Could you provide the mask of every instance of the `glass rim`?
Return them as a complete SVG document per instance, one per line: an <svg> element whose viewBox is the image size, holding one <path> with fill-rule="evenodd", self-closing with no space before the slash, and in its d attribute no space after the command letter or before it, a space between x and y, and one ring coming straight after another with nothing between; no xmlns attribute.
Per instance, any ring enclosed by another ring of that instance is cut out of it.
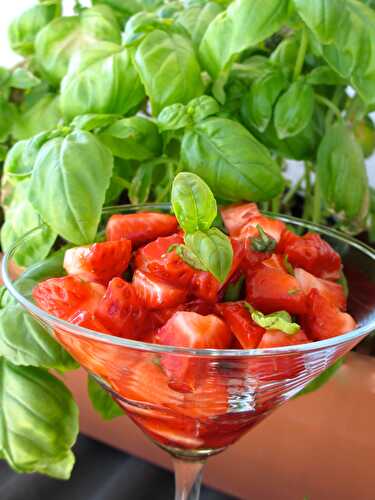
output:
<svg viewBox="0 0 375 500"><path fill-rule="evenodd" d="M14 285L16 279L12 279L9 272L9 265L12 257L16 250L30 235L44 227L43 223L26 233L10 247L3 257L1 269L4 285L12 297L16 299L24 308L54 328L60 328L76 335L109 344L145 351L157 353L171 353L185 355L205 357L246 357L283 355L318 351L325 348L335 347L366 335L375 329L375 318L366 325L360 326L351 331L341 335L327 339L298 345L258 349L197 349L155 344L129 339L95 331L81 326L76 325L45 312L19 292ZM355 248L375 261L375 250L356 239L337 230L287 215L265 211L261 212L267 216L332 237ZM144 210L171 209L171 203L147 203L143 204L132 204L104 207L102 211L103 215L127 210L131 211Z"/></svg>

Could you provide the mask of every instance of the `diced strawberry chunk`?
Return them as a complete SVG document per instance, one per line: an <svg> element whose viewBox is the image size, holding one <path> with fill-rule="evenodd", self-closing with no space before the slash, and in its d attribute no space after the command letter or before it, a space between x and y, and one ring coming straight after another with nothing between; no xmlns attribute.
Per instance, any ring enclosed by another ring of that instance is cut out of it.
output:
<svg viewBox="0 0 375 500"><path fill-rule="evenodd" d="M106 292L99 304L95 312L96 316L103 325L111 332L116 335L126 338L137 339L144 329L145 326L146 314L144 307L133 285L120 278L115 278L110 281Z"/></svg>
<svg viewBox="0 0 375 500"><path fill-rule="evenodd" d="M344 311L346 310L346 299L343 287L339 284L331 281L319 278L300 268L295 268L295 277L300 287L306 295L314 288L318 290L320 294L328 300L335 306Z"/></svg>
<svg viewBox="0 0 375 500"><path fill-rule="evenodd" d="M300 239L300 236L299 236L293 232L286 228L282 233L278 245L277 243L276 251L277 253L284 254L287 247Z"/></svg>
<svg viewBox="0 0 375 500"><path fill-rule="evenodd" d="M106 230L107 240L111 240L129 239L135 247L153 240L161 236L168 236L177 231L177 221L175 217L171 215L152 212L141 212L134 214L120 214L112 215L108 222Z"/></svg>
<svg viewBox="0 0 375 500"><path fill-rule="evenodd" d="M284 272L288 272L285 266L284 258L282 256L275 254L274 254L268 259L264 260L262 264L267 267L279 270Z"/></svg>
<svg viewBox="0 0 375 500"><path fill-rule="evenodd" d="M248 310L244 307L243 302L226 302L215 305L219 313L223 318L233 334L239 342L241 347L245 349L252 349L257 347L265 331L262 327L258 326L252 319Z"/></svg>
<svg viewBox="0 0 375 500"><path fill-rule="evenodd" d="M121 275L127 269L131 255L131 241L124 239L123 240L98 243L92 245L72 248L65 251L64 263L64 267L68 274L77 275L82 279L88 281L95 281L106 285L113 277Z"/></svg>
<svg viewBox="0 0 375 500"><path fill-rule="evenodd" d="M158 238L138 250L135 256L135 267L142 271L150 274L162 281L182 287L187 287L190 283L195 270L182 260L177 254L175 250L168 252L168 250L172 245L183 244L184 240L182 234L177 233L171 236Z"/></svg>
<svg viewBox="0 0 375 500"><path fill-rule="evenodd" d="M258 346L259 349L266 348L274 348L278 347L295 345L302 344L310 342L309 341L302 329L300 331L294 334L290 335L278 330L266 330Z"/></svg>
<svg viewBox="0 0 375 500"><path fill-rule="evenodd" d="M96 309L97 305L105 293L105 289L102 285L95 283L88 283L74 276L66 276L58 278L51 278L38 284L33 290L33 297L37 305L48 313L66 320L79 309L83 309L92 312Z"/></svg>
<svg viewBox="0 0 375 500"><path fill-rule="evenodd" d="M133 286L145 306L150 309L167 308L175 307L186 301L188 291L184 288L178 288L169 284L156 279L148 273L145 273L139 270L136 270L133 276Z"/></svg>
<svg viewBox="0 0 375 500"><path fill-rule="evenodd" d="M297 281L295 277L282 270L266 266L263 263L252 275L248 276L246 282L247 296L247 301L255 308L265 313L271 313L281 310L285 310L292 314L303 314L306 309L306 297Z"/></svg>
<svg viewBox="0 0 375 500"><path fill-rule="evenodd" d="M326 279L336 280L340 278L341 267L341 259L339 254L333 250L331 246L316 233L308 233L284 246L284 253L288 255L288 259L293 266L302 268L316 276Z"/></svg>
<svg viewBox="0 0 375 500"><path fill-rule="evenodd" d="M201 348L224 349L229 347L232 340L232 336L230 330L224 322L216 316L212 315L205 316L192 312L181 311L175 313L172 317L159 331L159 342L164 345L193 348ZM183 392L190 392L196 389L205 376L208 365L207 361L186 355L178 354L164 354L162 357L162 366L168 377L173 388Z"/></svg>
<svg viewBox="0 0 375 500"><path fill-rule="evenodd" d="M245 204L242 203L238 204L234 204L226 206L221 209L221 214L226 228L231 236L238 236L241 230L249 221L255 217L260 215L259 211L255 203L247 203Z"/></svg>
<svg viewBox="0 0 375 500"><path fill-rule="evenodd" d="M304 318L304 327L310 339L315 340L322 340L337 336L348 332L356 328L356 321L347 313L341 312L338 307L334 306L331 302L321 295L317 289L312 289L308 295L307 299L309 306L306 314Z"/></svg>
<svg viewBox="0 0 375 500"><path fill-rule="evenodd" d="M202 300L195 300L186 303L180 306L179 310L183 311L194 312L204 316L215 313L215 306L214 304L210 302L206 302Z"/></svg>
<svg viewBox="0 0 375 500"><path fill-rule="evenodd" d="M239 236L241 238L247 238L245 239L256 237L260 234L257 228L257 224L261 226L266 234L274 239L277 244L280 240L282 234L286 228L285 224L281 220L274 219L261 215L253 218L240 230Z"/></svg>
<svg viewBox="0 0 375 500"><path fill-rule="evenodd" d="M92 330L102 333L110 334L110 331L106 329L94 315L94 314L84 310L79 310L69 318L69 322L76 325Z"/></svg>

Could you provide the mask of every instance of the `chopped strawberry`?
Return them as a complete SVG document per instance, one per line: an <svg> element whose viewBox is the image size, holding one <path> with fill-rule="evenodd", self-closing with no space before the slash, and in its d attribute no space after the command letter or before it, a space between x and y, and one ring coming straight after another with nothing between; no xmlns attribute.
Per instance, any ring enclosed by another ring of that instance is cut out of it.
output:
<svg viewBox="0 0 375 500"><path fill-rule="evenodd" d="M88 311L93 312L105 292L105 288L99 284L86 282L74 276L66 276L58 278L51 278L38 284L33 290L33 297L37 305L48 313L66 320L79 309L83 309Z"/></svg>
<svg viewBox="0 0 375 500"><path fill-rule="evenodd" d="M151 275L140 270L136 270L133 276L133 286L145 306L150 309L165 308L169 308L174 307L185 302L187 297L188 292L186 288L178 288L156 279Z"/></svg>
<svg viewBox="0 0 375 500"><path fill-rule="evenodd" d="M301 344L308 343L309 341L305 334L302 330L294 334L290 335L278 330L266 330L257 348L272 348L286 346L296 345Z"/></svg>
<svg viewBox="0 0 375 500"><path fill-rule="evenodd" d="M232 339L231 332L224 322L216 316L212 315L205 316L192 312L181 311L175 313L172 317L159 331L159 340L162 345L193 348L197 349L201 348L224 349L230 346ZM205 377L208 364L205 360L195 358L191 356L176 354L166 354L162 356L162 366L168 376L172 387L182 392L190 392L195 390L199 384Z"/></svg>
<svg viewBox="0 0 375 500"><path fill-rule="evenodd" d="M92 245L72 248L65 251L64 263L64 267L68 274L77 275L82 279L88 281L95 281L106 285L113 277L122 275L128 266L131 254L131 241L124 239L123 240L98 243Z"/></svg>
<svg viewBox="0 0 375 500"><path fill-rule="evenodd" d="M243 302L224 302L216 305L217 310L223 318L233 334L239 342L241 347L245 349L252 349L257 347L265 331L262 327L258 326L251 318L249 311L244 306Z"/></svg>
<svg viewBox="0 0 375 500"><path fill-rule="evenodd" d="M343 287L339 284L331 281L319 278L300 268L295 268L295 277L300 287L306 295L314 288L318 290L320 294L341 310L346 311L346 299Z"/></svg>
<svg viewBox="0 0 375 500"><path fill-rule="evenodd" d="M260 215L259 211L255 203L247 203L245 204L241 203L239 204L233 204L222 208L221 213L225 226L231 236L238 236L241 230L249 221L255 217Z"/></svg>
<svg viewBox="0 0 375 500"><path fill-rule="evenodd" d="M183 244L184 240L182 234L176 234L166 237L160 237L141 248L136 252L135 259L135 267L142 271L150 274L164 282L183 287L187 287L190 283L195 270L182 260L177 254L175 250L168 252L168 250L172 245Z"/></svg>
<svg viewBox="0 0 375 500"><path fill-rule="evenodd" d="M303 314L306 309L306 297L295 277L282 270L266 266L263 262L260 267L251 275L246 279L247 296L247 301L255 308L265 313L270 313L285 310L292 314Z"/></svg>
<svg viewBox="0 0 375 500"><path fill-rule="evenodd" d="M78 310L69 318L69 322L76 325L92 330L97 331L101 333L105 333L110 334L110 331L106 329L94 315L94 314L85 310Z"/></svg>
<svg viewBox="0 0 375 500"><path fill-rule="evenodd" d="M308 295L307 299L309 306L306 314L304 318L304 324L306 332L311 340L322 340L337 336L348 332L356 328L356 321L347 313L342 312L328 300L316 289L312 289Z"/></svg>
<svg viewBox="0 0 375 500"><path fill-rule="evenodd" d="M263 266L264 266L275 269L285 272L287 272L287 270L285 266L285 262L283 257L274 253L270 258L263 261Z"/></svg>
<svg viewBox="0 0 375 500"><path fill-rule="evenodd" d="M274 219L261 215L252 218L241 230L239 234L239 238L253 238L258 236L259 232L257 228L257 224L261 226L266 234L272 238L278 243L280 240L282 234L286 228L285 224L281 220Z"/></svg>
<svg viewBox="0 0 375 500"><path fill-rule="evenodd" d="M300 239L300 236L299 236L293 232L286 228L282 233L279 241L276 248L276 253L282 254L286 253L285 252L286 247L292 244Z"/></svg>
<svg viewBox="0 0 375 500"><path fill-rule="evenodd" d="M194 312L204 316L209 315L215 313L215 305L210 302L206 302L202 300L195 300L186 303L180 306L179 310L183 311Z"/></svg>
<svg viewBox="0 0 375 500"><path fill-rule="evenodd" d="M288 259L293 266L302 268L316 276L326 279L336 280L340 278L341 267L341 259L339 254L333 250L331 246L316 233L308 233L284 246L284 253L288 255Z"/></svg>
<svg viewBox="0 0 375 500"><path fill-rule="evenodd" d="M151 241L161 236L168 236L177 231L177 221L175 217L171 215L152 212L141 212L134 214L120 214L112 215L108 222L106 230L107 239L111 240L130 239L134 247Z"/></svg>
<svg viewBox="0 0 375 500"><path fill-rule="evenodd" d="M95 312L96 316L103 325L111 332L116 335L126 338L137 339L144 329L146 317L146 313L142 303L133 285L120 278L115 278L110 281L105 295L100 302Z"/></svg>

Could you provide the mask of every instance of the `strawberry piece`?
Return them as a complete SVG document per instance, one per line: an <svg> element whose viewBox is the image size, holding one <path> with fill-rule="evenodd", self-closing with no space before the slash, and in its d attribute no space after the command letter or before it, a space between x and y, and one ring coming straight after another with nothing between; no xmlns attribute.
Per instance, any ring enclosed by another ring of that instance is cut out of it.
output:
<svg viewBox="0 0 375 500"><path fill-rule="evenodd" d="M104 327L96 317L91 313L87 311L83 310L78 310L69 318L69 322L76 325L92 330L102 333L110 334L110 331Z"/></svg>
<svg viewBox="0 0 375 500"><path fill-rule="evenodd" d="M136 247L153 240L161 236L168 236L177 231L177 221L175 217L171 215L152 212L141 212L134 214L120 214L112 215L108 222L106 230L106 235L108 240L119 240L124 238L131 240L133 246Z"/></svg>
<svg viewBox="0 0 375 500"><path fill-rule="evenodd" d="M232 333L240 344L240 348L248 349L252 349L257 347L265 331L262 327L258 326L252 319L248 310L244 307L243 302L224 302L216 305L216 309L223 318L230 329Z"/></svg>
<svg viewBox="0 0 375 500"><path fill-rule="evenodd" d="M254 307L265 313L270 313L285 310L292 314L303 314L306 309L306 297L297 281L295 277L284 271L263 264L251 275L247 277L246 284L246 300Z"/></svg>
<svg viewBox="0 0 375 500"><path fill-rule="evenodd" d="M164 282L183 287L188 287L195 271L177 255L176 251L168 252L171 245L184 244L183 235L178 233L171 236L158 238L138 250L135 256L135 267L142 271L150 274Z"/></svg>
<svg viewBox="0 0 375 500"><path fill-rule="evenodd" d="M335 306L344 311L346 310L346 299L343 287L339 284L331 281L319 278L300 268L295 268L295 277L300 287L306 295L314 288L318 290L320 294L333 304Z"/></svg>
<svg viewBox="0 0 375 500"><path fill-rule="evenodd" d="M261 215L255 203L248 203L244 204L240 203L241 204L233 204L222 208L221 213L225 226L231 236L238 236L242 228L251 220L255 217Z"/></svg>
<svg viewBox="0 0 375 500"><path fill-rule="evenodd" d="M64 257L64 267L68 274L77 275L82 279L86 281L95 281L106 285L113 277L121 275L127 269L131 255L131 241L124 239L123 240L98 243L92 245L72 248L67 250Z"/></svg>
<svg viewBox="0 0 375 500"><path fill-rule="evenodd" d="M230 330L222 320L213 315L204 316L193 312L180 311L175 313L172 317L159 331L159 340L162 345L169 345L178 347L224 349L229 347L232 340L232 336ZM186 355L174 354L163 354L161 364L169 379L171 387L182 392L190 392L195 390L206 375L206 371L208 367L207 361Z"/></svg>
<svg viewBox="0 0 375 500"><path fill-rule="evenodd" d="M299 236L293 232L286 228L282 233L279 241L276 248L276 253L282 254L286 253L285 252L286 247L292 244L300 239L300 236Z"/></svg>
<svg viewBox="0 0 375 500"><path fill-rule="evenodd" d="M198 313L198 314L206 316L207 315L214 314L215 312L215 305L210 302L206 302L202 300L195 300L184 304L179 307L179 310Z"/></svg>
<svg viewBox="0 0 375 500"><path fill-rule="evenodd" d="M285 265L284 259L282 256L275 254L274 253L271 257L263 261L263 266L279 270L280 271L287 272L287 268L286 270Z"/></svg>
<svg viewBox="0 0 375 500"><path fill-rule="evenodd" d="M246 239L256 237L260 234L257 228L257 224L261 226L266 234L274 239L277 244L280 240L282 234L286 228L285 224L282 221L274 219L261 215L252 218L241 230L239 234L239 238Z"/></svg>
<svg viewBox="0 0 375 500"><path fill-rule="evenodd" d="M32 294L35 301L38 306L45 311L50 314L66 320L79 309L83 309L93 313L97 305L105 293L105 288L99 284L85 282L74 276L66 276L58 278L51 278L38 284L33 290Z"/></svg>
<svg viewBox="0 0 375 500"><path fill-rule="evenodd" d="M110 282L104 296L100 302L95 312L96 316L103 325L111 332L116 335L126 338L137 339L144 329L145 324L146 314L142 303L133 285L120 278L113 278Z"/></svg>
<svg viewBox="0 0 375 500"><path fill-rule="evenodd" d="M313 233L308 233L303 236L285 245L284 253L288 255L289 262L295 267L302 268L320 278L336 280L340 278L341 266L341 259L339 254L333 250L331 246L317 234Z"/></svg>
<svg viewBox="0 0 375 500"><path fill-rule="evenodd" d="M323 296L320 293L317 289L312 289L307 297L309 307L303 321L305 329L310 339L315 340L322 340L337 336L348 332L356 328L356 321L347 313L341 312L339 309Z"/></svg>
<svg viewBox="0 0 375 500"><path fill-rule="evenodd" d="M165 308L174 307L186 301L188 291L183 288L178 288L156 279L148 273L145 273L139 270L136 270L133 276L133 286L145 306L150 309Z"/></svg>
<svg viewBox="0 0 375 500"><path fill-rule="evenodd" d="M294 334L290 335L278 330L266 330L258 346L259 349L268 348L273 348L285 346L297 345L306 343L310 342L306 335L302 330Z"/></svg>

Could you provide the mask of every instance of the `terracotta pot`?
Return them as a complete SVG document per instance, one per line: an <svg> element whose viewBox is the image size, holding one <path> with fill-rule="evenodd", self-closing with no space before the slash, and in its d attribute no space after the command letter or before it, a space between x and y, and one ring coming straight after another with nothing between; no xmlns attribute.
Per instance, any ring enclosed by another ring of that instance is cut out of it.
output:
<svg viewBox="0 0 375 500"><path fill-rule="evenodd" d="M375 417L375 362L373 358L351 352L346 362L332 380L319 391L292 401L277 410L267 419L224 453L210 459L205 472L205 483L242 499L301 500L306 497L315 500L337 499L344 500L372 500L374 496L373 470L375 451L374 425ZM170 468L169 458L143 435L127 417L122 417L110 422L103 422L92 408L87 396L86 385L86 375L82 370L65 375L65 380L75 395L81 410L81 430L87 435L164 467Z"/></svg>

